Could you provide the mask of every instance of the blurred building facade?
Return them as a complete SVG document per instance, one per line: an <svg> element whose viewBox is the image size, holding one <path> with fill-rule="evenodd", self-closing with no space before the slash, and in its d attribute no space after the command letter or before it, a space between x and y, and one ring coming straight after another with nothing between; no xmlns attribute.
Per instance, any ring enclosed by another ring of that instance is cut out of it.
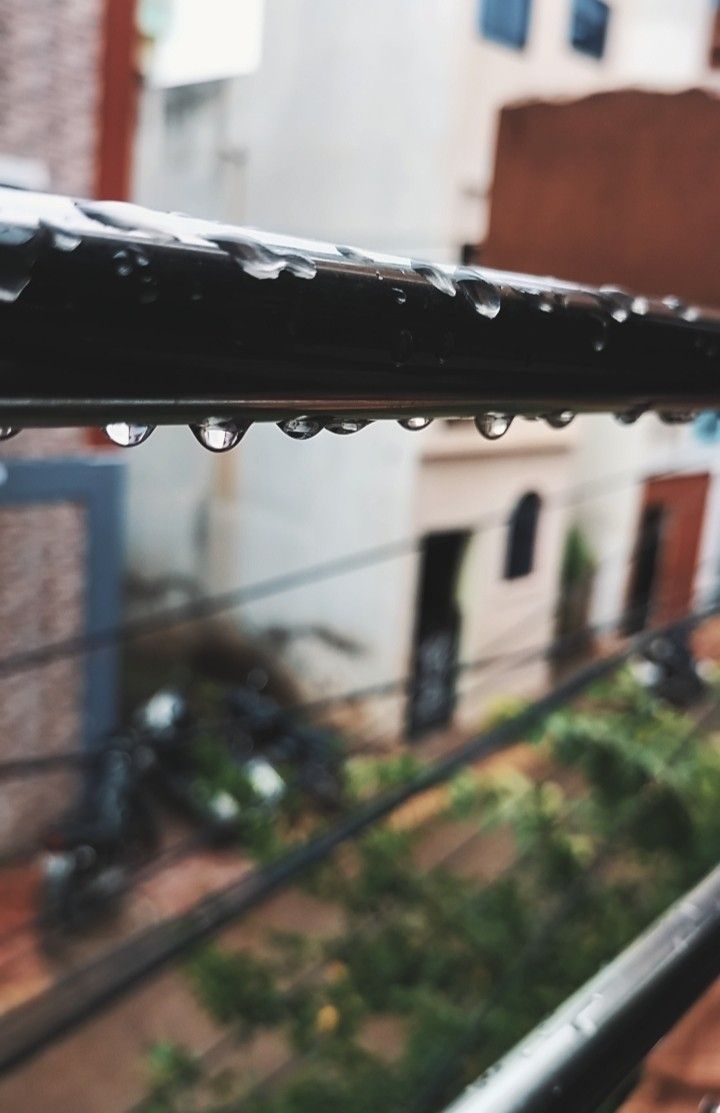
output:
<svg viewBox="0 0 720 1113"><path fill-rule="evenodd" d="M496 160L494 203L483 255L488 264L537 273L551 273L597 285L611 272L613 283L686 307L720 305L720 286L713 262L720 247L720 228L714 188L716 151L720 150L720 100L712 93L697 89L671 94L645 90L617 90L559 104L537 101L506 108L502 114ZM614 479L607 492L576 509L599 563L595 618L602 623L627 608L639 607L644 620L667 621L717 593L717 571L720 566L720 457L714 436L707 437L707 424L665 426L652 417L643 417L631 431L607 417L585 418L575 461L578 478L596 482L613 460ZM611 354L614 332L626 323L610 321L604 351ZM684 473L669 480L664 473L671 470Z"/></svg>
<svg viewBox="0 0 720 1113"><path fill-rule="evenodd" d="M469 243L482 260L492 207L508 216L492 186L499 109L523 97L561 98L632 85L672 90L716 80L709 63L714 16L705 0L618 0L611 4L555 0L500 4L467 0L402 0L395 4L338 5L334 0L270 0L246 8L252 34L262 18L261 48L242 73L201 82L145 83L136 148L134 197L143 203L188 211L271 229L441 260L455 260ZM313 687L363 684L405 674L415 663L424 620L423 579L434 538L455 534L445 550L445 611L454 613L462 660L545 641L551 634L562 542L570 519L559 493L586 476L608 472L608 444L613 446L614 471L633 470L646 458L648 436L657 440L669 460L678 431L613 428L609 419L584 419L564 433L517 423L501 444L485 445L470 426L439 423L416 437L380 424L340 443L327 433L307 445L288 442L273 428L255 428L232 456L214 461L193 446L185 431L162 431L130 461L133 560L149 572L170 571L197 578L207 590L222 590L395 539L419 536L420 553L254 605L239 617L259 630L281 628L289 655ZM578 512L603 564L598 618L623 611L622 567L634 544L640 495L623 499L597 501ZM479 531L480 520L509 521L523 498L534 493L540 499L536 555L528 576L506 578L507 527ZM330 631L358 649L343 658L306 633L313 626ZM495 692L542 682L542 667L494 679ZM618 550L614 579L608 550L608 519ZM525 220L533 221L532 189Z"/></svg>

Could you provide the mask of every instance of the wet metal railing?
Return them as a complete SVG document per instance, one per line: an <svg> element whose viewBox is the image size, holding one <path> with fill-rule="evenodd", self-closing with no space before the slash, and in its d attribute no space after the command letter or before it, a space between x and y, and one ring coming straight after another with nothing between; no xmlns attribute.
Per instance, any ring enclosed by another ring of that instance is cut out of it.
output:
<svg viewBox="0 0 720 1113"><path fill-rule="evenodd" d="M611 1095L659 1040L720 973L720 867L713 872L617 958L449 1107L446 1113L594 1113L599 1103Z"/></svg>
<svg viewBox="0 0 720 1113"><path fill-rule="evenodd" d="M564 282L476 268L445 266L262 233L120 203L85 202L0 188L0 427L5 436L32 425L104 425L119 444L139 444L157 424L188 424L208 449L223 450L236 444L253 421L274 421L290 436L303 440L323 430L350 434L376 418L397 419L415 430L436 417L472 417L485 437L500 437L515 416L543 417L561 427L578 411L611 411L627 422L650 408L671 421L684 420L700 409L720 406L720 313L667 298L651 299L608 287L592 289Z"/></svg>

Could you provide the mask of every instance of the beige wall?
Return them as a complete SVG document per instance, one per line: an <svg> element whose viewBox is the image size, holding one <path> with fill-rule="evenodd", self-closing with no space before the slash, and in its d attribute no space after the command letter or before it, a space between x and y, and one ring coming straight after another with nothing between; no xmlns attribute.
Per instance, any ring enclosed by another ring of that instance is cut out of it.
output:
<svg viewBox="0 0 720 1113"><path fill-rule="evenodd" d="M561 553L568 519L568 508L563 498L572 482L569 463L576 436L573 427L561 432L518 419L502 442L488 443L481 439L471 423L437 423L429 434L418 475L415 499L415 528L418 534L454 529L473 530L461 571L458 598L463 618L459 659L465 661L537 647L551 641ZM546 678L545 664L541 659L514 669L500 663L487 671L467 673L458 689L467 695L459 701L458 720L471 725L495 698L512 693L528 694L541 686ZM506 522L518 500L532 490L542 499L533 570L527 577L506 581L503 574L507 537ZM415 583L405 602L415 612Z"/></svg>

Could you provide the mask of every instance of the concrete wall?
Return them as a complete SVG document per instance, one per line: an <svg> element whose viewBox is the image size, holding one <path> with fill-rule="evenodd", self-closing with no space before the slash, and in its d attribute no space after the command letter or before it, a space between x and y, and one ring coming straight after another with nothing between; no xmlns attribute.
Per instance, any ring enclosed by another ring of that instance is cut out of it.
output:
<svg viewBox="0 0 720 1113"><path fill-rule="evenodd" d="M415 527L419 534L451 529L468 529L473 531L460 574L459 603L462 615L460 659L469 663L485 657L539 648L553 639L559 568L568 517L568 494L574 481L569 468L578 430L571 428L560 434L539 424L517 421L500 444L483 442L468 423L436 423L423 456L415 496ZM546 664L539 655L535 661L500 663L486 671L472 671L462 678L460 688L465 695L458 710L468 725L476 724L480 713L500 695L538 690L546 679ZM508 520L519 499L533 491L542 499L533 565L530 575L511 580L504 579L504 570L508 539ZM403 596L411 616L415 607L414 591Z"/></svg>

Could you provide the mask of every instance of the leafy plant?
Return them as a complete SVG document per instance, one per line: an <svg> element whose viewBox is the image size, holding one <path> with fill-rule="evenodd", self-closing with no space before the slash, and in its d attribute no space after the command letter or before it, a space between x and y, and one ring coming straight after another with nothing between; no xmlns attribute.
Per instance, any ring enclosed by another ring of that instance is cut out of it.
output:
<svg viewBox="0 0 720 1113"><path fill-rule="evenodd" d="M250 1032L260 1027L277 1027L301 1054L292 1075L272 1090L242 1100L247 1113L306 1113L340 1108L355 1113L408 1108L420 1090L441 1108L471 1078L493 1062L612 957L697 879L720 854L720 754L716 741L701 737L688 717L667 709L624 672L599 684L574 707L551 715L535 733L553 775L540 785L511 769L483 776L467 771L452 782L446 819L476 822L479 832L500 828L512 834L517 855L511 869L489 866L486 881L464 877L443 866L423 871L416 862L417 833L380 827L319 873L314 885L321 898L342 907L344 925L336 938L310 945L275 939L283 961L276 963L208 948L189 967L195 992L217 1019ZM385 1015L394 1018L403 1037L391 1056L369 1051L362 1041L369 1019ZM192 1066L169 1056L169 1078L154 1085L153 1100L176 1101L183 1070ZM305 973L310 956L322 966L311 978ZM391 778L409 767L394 765ZM157 1113L176 1113L168 1104Z"/></svg>
<svg viewBox="0 0 720 1113"><path fill-rule="evenodd" d="M275 1024L282 1018L284 1011L284 999L277 987L275 972L270 964L243 952L231 953L214 946L207 946L195 954L186 966L195 995L213 1016L222 1023L239 1022L246 1031Z"/></svg>

